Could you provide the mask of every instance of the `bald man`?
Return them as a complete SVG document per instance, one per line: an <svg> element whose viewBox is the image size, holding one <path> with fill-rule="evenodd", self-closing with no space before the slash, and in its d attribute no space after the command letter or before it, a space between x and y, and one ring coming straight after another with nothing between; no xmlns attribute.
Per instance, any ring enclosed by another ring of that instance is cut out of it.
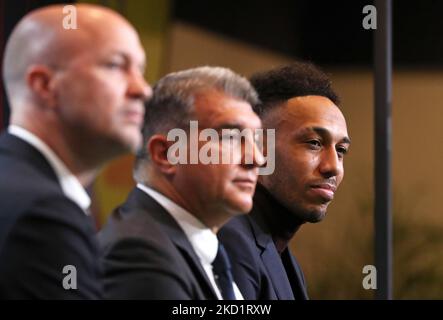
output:
<svg viewBox="0 0 443 320"><path fill-rule="evenodd" d="M151 89L144 79L145 54L136 31L124 18L111 10L102 7L82 4L77 6L77 29L63 29L63 6L44 7L25 16L14 29L7 43L3 64L3 77L11 110L10 125L0 138L0 298L7 299L93 299L102 297L101 275L94 226L87 212L91 201L84 189L93 181L98 170L109 160L130 151L135 151L141 142L140 130L144 114L144 102L151 94Z"/></svg>

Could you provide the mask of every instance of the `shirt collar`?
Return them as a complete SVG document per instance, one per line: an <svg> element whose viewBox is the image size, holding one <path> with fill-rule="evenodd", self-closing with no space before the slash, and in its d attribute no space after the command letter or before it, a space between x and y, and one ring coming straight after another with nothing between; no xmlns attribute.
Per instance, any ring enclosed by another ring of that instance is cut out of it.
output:
<svg viewBox="0 0 443 320"><path fill-rule="evenodd" d="M91 202L92 201L79 181L69 170L57 155L52 151L48 145L35 135L29 131L21 127L14 125L10 125L8 128L8 133L17 137L25 141L37 149L45 158L49 163L55 172L61 186L62 190L66 197L67 197L73 201L87 213Z"/></svg>
<svg viewBox="0 0 443 320"><path fill-rule="evenodd" d="M139 183L136 188L138 188L146 193L156 200L163 208L169 212L183 230L191 244L194 250L203 264L212 264L217 254L218 248L218 240L216 234L193 215L183 208L162 194L147 186Z"/></svg>

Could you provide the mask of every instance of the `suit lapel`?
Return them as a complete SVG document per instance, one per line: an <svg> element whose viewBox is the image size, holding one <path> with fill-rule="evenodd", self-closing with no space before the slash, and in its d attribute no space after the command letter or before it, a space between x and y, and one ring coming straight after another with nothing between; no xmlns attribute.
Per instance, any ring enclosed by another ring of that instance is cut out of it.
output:
<svg viewBox="0 0 443 320"><path fill-rule="evenodd" d="M55 172L52 168L49 163L43 155L34 147L27 142L15 136L8 133L4 133L0 135L0 153L4 153L16 158L20 159L20 161L24 160L34 167L38 167L38 170L55 182L59 185L58 179Z"/></svg>
<svg viewBox="0 0 443 320"><path fill-rule="evenodd" d="M180 252L187 262L203 291L204 292L213 299L217 299L217 295L214 291L205 271L202 266L199 259L184 232L171 215L158 203L149 195L137 188L135 188L131 193L130 197L136 198L135 201L158 222L161 227L171 240Z"/></svg>
<svg viewBox="0 0 443 320"><path fill-rule="evenodd" d="M203 288L204 286L204 291L212 293L214 299L218 299L208 278L206 273L203 268L200 261L191 244L183 231L174 219L168 212L167 214L170 221L165 221L164 228L165 231L182 254L185 259L188 263L195 275L198 281Z"/></svg>
<svg viewBox="0 0 443 320"><path fill-rule="evenodd" d="M206 273L203 268L197 255L186 237L183 232L184 239L180 236L171 239L180 251L191 268L197 279L200 284L205 292L210 292L214 300L218 298L208 278Z"/></svg>
<svg viewBox="0 0 443 320"><path fill-rule="evenodd" d="M270 241L262 253L262 259L264 264L268 271L268 274L271 279L272 283L278 299L283 300L294 299L294 297L286 271L281 261L281 259L276 249L272 240Z"/></svg>
<svg viewBox="0 0 443 320"><path fill-rule="evenodd" d="M288 248L281 254L286 255L290 270L287 271L290 275L289 278L291 278L291 283L297 287L293 288L294 294L297 298L295 299L308 300L308 296L303 273L297 261Z"/></svg>
<svg viewBox="0 0 443 320"><path fill-rule="evenodd" d="M287 274L282 262L281 258L276 249L271 237L263 231L257 223L253 219L249 219L256 240L256 244L261 251L261 258L263 263L268 271L268 275L272 283L273 289L278 299L285 300L295 299L294 298Z"/></svg>

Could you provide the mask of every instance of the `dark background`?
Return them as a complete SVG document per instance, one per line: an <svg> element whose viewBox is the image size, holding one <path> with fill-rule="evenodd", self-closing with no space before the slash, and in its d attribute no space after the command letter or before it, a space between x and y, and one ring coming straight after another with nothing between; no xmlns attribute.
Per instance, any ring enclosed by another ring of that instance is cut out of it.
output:
<svg viewBox="0 0 443 320"><path fill-rule="evenodd" d="M289 56L313 61L323 66L350 67L372 67L372 31L363 29L362 24L363 17L362 8L374 1L364 0L347 1L343 0L328 1L320 0L243 0L239 1L227 0L172 0L172 18L194 24L235 39L239 40ZM443 62L443 1L429 0L412 2L396 0L393 4L393 42L394 68L442 68ZM76 1L26 0L14 0L0 3L0 42L2 58L5 41L16 22L29 11L35 8L54 3L71 3ZM0 100L0 128L6 125L9 114L3 94Z"/></svg>
<svg viewBox="0 0 443 320"><path fill-rule="evenodd" d="M174 17L247 42L291 56L312 60L321 65L346 66L372 66L372 32L362 28L363 6L375 3L368 0L355 0L349 1L341 0L329 1L319 0L227 1L186 0L188 1L175 1ZM443 2L434 0L414 1L393 0L393 35L394 61L396 66L403 67L414 66L439 67L443 66Z"/></svg>

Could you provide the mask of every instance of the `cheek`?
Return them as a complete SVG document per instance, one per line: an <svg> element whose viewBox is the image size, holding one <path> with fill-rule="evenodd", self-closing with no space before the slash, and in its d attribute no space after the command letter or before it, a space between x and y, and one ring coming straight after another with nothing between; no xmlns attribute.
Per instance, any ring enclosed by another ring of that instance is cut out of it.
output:
<svg viewBox="0 0 443 320"><path fill-rule="evenodd" d="M117 107L115 106L122 104L124 98L125 86L117 83L111 79L108 79L104 81L97 81L91 82L91 93L94 95L98 105L99 105L104 109L112 109Z"/></svg>
<svg viewBox="0 0 443 320"><path fill-rule="evenodd" d="M211 178L206 180L206 188L212 188L211 185L213 186L213 192L219 197L224 198L227 193L231 193L233 188L232 181L235 170L235 166L229 165L217 164L219 165L208 165L207 172L207 176Z"/></svg>
<svg viewBox="0 0 443 320"><path fill-rule="evenodd" d="M112 106L113 103L119 95L119 88L109 79L103 79L93 74L89 74L79 73L77 77L72 76L63 83L63 87L61 91L61 97L66 103L77 104L76 108L88 108L91 112L91 109L96 110L99 112L107 108Z"/></svg>
<svg viewBox="0 0 443 320"><path fill-rule="evenodd" d="M95 92L93 92L93 97L90 99L95 101L94 105L90 106L95 109L94 114L96 118L101 118L94 121L101 122L110 127L114 127L114 129L121 129L121 125L119 122L122 118L123 114L124 98L121 88L120 88L112 83L97 82L95 88Z"/></svg>
<svg viewBox="0 0 443 320"><path fill-rule="evenodd" d="M299 193L303 192L310 180L315 177L315 172L318 161L317 157L307 154L294 156L290 154L285 155L287 156L282 157L282 161L276 167L276 171L278 170L279 179L282 183L283 187L291 193Z"/></svg>
<svg viewBox="0 0 443 320"><path fill-rule="evenodd" d="M293 149L284 149L276 154L276 167L282 168L286 171L297 173L297 176L303 177L304 176L312 175L318 165L318 156L311 152L303 148L298 148L294 147Z"/></svg>
<svg viewBox="0 0 443 320"><path fill-rule="evenodd" d="M111 102L123 97L126 90L126 80L122 77L117 74L110 72L106 72L106 70L97 70L95 69L91 71L83 74L80 78L86 91L92 100L100 101L105 102Z"/></svg>
<svg viewBox="0 0 443 320"><path fill-rule="evenodd" d="M177 183L184 194L193 194L198 197L203 191L207 194L211 193L211 184L208 184L209 178L210 178L205 170L197 165L178 165L178 167L175 178Z"/></svg>
<svg viewBox="0 0 443 320"><path fill-rule="evenodd" d="M60 83L58 88L57 95L58 103L62 113L66 120L72 123L82 123L83 126L92 128L99 131L120 130L121 127L119 123L121 110L124 103L124 92L125 81L118 82L115 76L111 76L105 77L104 73L94 70L83 72L73 72L65 77Z"/></svg>
<svg viewBox="0 0 443 320"><path fill-rule="evenodd" d="M199 164L197 165L187 165L187 169L183 173L183 177L184 181L192 181L194 187L203 190L203 193L217 193L223 188L225 180L225 172L222 170L221 165L209 165Z"/></svg>
<svg viewBox="0 0 443 320"><path fill-rule="evenodd" d="M337 177L337 188L343 180L344 178L344 169L342 166L341 171L341 175L340 173Z"/></svg>
<svg viewBox="0 0 443 320"><path fill-rule="evenodd" d="M237 143L233 143L231 144L227 142L228 143L221 143L214 146L214 147L217 151L219 155L219 159L220 163L227 164L227 163L232 164L237 164L241 162L242 158L242 149L241 145Z"/></svg>

